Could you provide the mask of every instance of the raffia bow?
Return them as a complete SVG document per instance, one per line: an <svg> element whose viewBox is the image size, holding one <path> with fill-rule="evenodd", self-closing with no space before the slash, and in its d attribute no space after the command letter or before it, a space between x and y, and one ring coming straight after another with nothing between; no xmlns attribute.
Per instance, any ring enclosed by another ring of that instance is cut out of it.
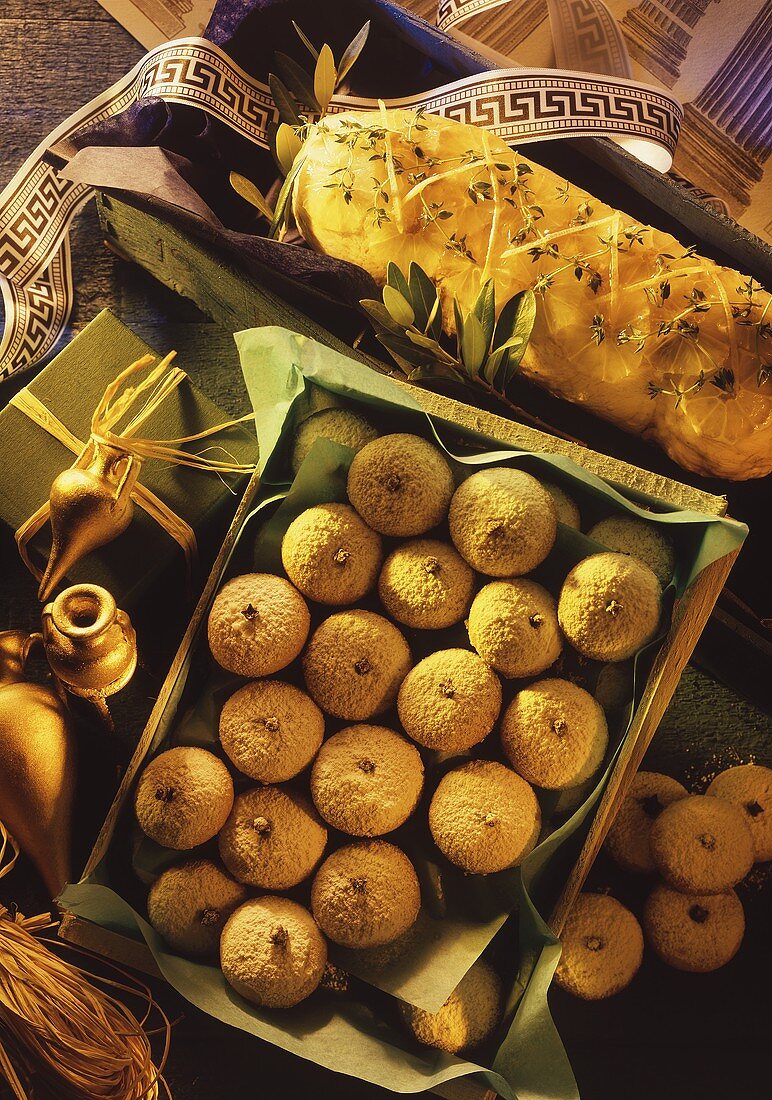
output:
<svg viewBox="0 0 772 1100"><path fill-rule="evenodd" d="M108 386L93 414L89 439L83 444L29 389L23 389L9 402L77 456L72 466L54 481L49 499L16 530L15 537L23 562L41 584L40 599L45 599L74 562L92 550L112 540L126 528L131 518L131 501L139 505L176 541L184 553L189 584L197 559L197 544L194 529L162 500L137 480L144 459L156 459L222 476L249 474L255 466L182 450L183 446L212 436L253 418L251 413L185 437L158 440L136 435L141 426L188 375L178 367L168 367L177 352L169 352L145 377L134 385L126 384L155 361L154 355L146 355L129 366ZM103 508L100 516L84 524L82 514L75 513L68 525L66 516L68 496L79 495L81 501L89 491L88 476L100 462L102 469L92 478L104 481ZM47 569L41 572L29 555L29 543L50 518L54 541ZM131 417L120 430L117 425L127 417Z"/></svg>

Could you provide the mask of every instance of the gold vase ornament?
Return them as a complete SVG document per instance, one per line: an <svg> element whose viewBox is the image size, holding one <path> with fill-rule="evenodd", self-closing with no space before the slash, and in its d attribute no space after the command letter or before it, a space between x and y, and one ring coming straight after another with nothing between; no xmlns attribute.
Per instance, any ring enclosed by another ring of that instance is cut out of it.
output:
<svg viewBox="0 0 772 1100"><path fill-rule="evenodd" d="M137 660L136 635L128 615L117 607L113 596L103 587L91 584L79 584L66 589L44 608L42 614L42 637L47 659L53 673L69 692L98 703L125 687L135 671Z"/></svg>
<svg viewBox="0 0 772 1100"><path fill-rule="evenodd" d="M70 876L71 818L76 772L76 750L73 728L66 702L51 685L35 683L27 679L25 670L30 651L40 636L17 630L0 631L0 818L19 846L34 863L52 897L60 893Z"/></svg>
<svg viewBox="0 0 772 1100"><path fill-rule="evenodd" d="M52 546L47 566L40 584L38 595L41 602L46 601L74 564L84 556L117 538L131 523L134 508L132 497L142 463L137 457L114 445L92 437L74 465L63 471L54 479L49 496Z"/></svg>

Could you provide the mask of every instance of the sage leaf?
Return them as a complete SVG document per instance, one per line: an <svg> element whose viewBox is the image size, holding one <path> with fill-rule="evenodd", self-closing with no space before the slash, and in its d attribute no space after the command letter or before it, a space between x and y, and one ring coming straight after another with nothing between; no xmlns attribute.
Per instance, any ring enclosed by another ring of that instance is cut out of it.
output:
<svg viewBox="0 0 772 1100"><path fill-rule="evenodd" d="M461 357L464 367L471 378L477 377L486 357L488 346L484 337L482 325L476 314L472 312L465 317L463 325L463 333L461 343Z"/></svg>
<svg viewBox="0 0 772 1100"><path fill-rule="evenodd" d="M282 122L292 125L301 125L301 120L298 113L298 106L286 86L275 74L271 73L268 78L268 82L274 102L278 110Z"/></svg>
<svg viewBox="0 0 772 1100"><path fill-rule="evenodd" d="M284 53L277 51L274 56L281 77L292 94L301 105L320 113L321 108L314 92L314 86L308 74L294 60Z"/></svg>
<svg viewBox="0 0 772 1100"><path fill-rule="evenodd" d="M322 111L326 110L333 95L337 81L337 74L333 55L329 45L323 44L316 62L314 77L314 95Z"/></svg>
<svg viewBox="0 0 772 1100"><path fill-rule="evenodd" d="M314 46L296 22L292 19L292 24L299 37L308 50L312 57L317 60L319 52Z"/></svg>
<svg viewBox="0 0 772 1100"><path fill-rule="evenodd" d="M359 57L366 43L370 28L370 21L368 20L362 27L343 52L338 67L336 87L342 82Z"/></svg>
<svg viewBox="0 0 772 1100"><path fill-rule="evenodd" d="M290 172L293 164L302 147L302 142L293 128L285 123L281 123L277 130L275 144L276 157L282 170L286 177Z"/></svg>
<svg viewBox="0 0 772 1100"><path fill-rule="evenodd" d="M404 328L408 328L414 323L415 317L413 308L408 300L395 288L387 284L383 289L383 298L384 304L393 319Z"/></svg>
<svg viewBox="0 0 772 1100"><path fill-rule="evenodd" d="M229 177L230 184L237 193L260 212L270 223L273 219L273 212L263 195L251 180L231 170Z"/></svg>

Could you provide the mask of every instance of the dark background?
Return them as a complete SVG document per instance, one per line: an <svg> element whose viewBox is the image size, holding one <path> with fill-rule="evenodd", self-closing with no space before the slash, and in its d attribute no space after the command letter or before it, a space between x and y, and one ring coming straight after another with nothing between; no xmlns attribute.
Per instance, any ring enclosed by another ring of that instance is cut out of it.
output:
<svg viewBox="0 0 772 1100"><path fill-rule="evenodd" d="M735 961L713 975L685 975L666 969L647 954L642 971L628 990L607 1002L584 1004L554 990L550 1001L585 1100L639 1100L716 1100L737 1096L747 1100L766 1100L772 1094L769 1055L772 1015L770 1008L772 896L768 877L757 872L741 889L748 922L747 937ZM124 73L144 51L94 0L64 0L55 7L46 0L2 0L0 7L0 188L53 126ZM104 250L93 207L79 217L72 235L77 295L71 330L77 331L106 305L157 349L178 348L181 362L205 392L229 412L244 412L244 394L231 337L206 319L196 308ZM315 1068L199 1014L160 984L155 992L176 1023L167 1075L175 1100L209 1100L312 1095L320 1099L364 1100L392 1094ZM700 664L716 668L717 633L703 648L686 672L651 749L647 766L667 771L698 791L717 770L752 757L772 766L770 720L760 708L700 670ZM113 704L117 730L114 738L93 730L82 744L76 844L83 859L112 797L117 779L164 675L161 660L140 672L129 691ZM10 531L0 531L0 628L38 629L35 586L18 559ZM34 872L23 862L0 886L0 902L16 901L27 914L46 909L47 900ZM639 913L648 884L622 878L602 855L590 881L595 888L608 888ZM2 404L27 378L6 384L0 391ZM754 699L764 698L761 685L755 684ZM180 634L182 623L165 624Z"/></svg>

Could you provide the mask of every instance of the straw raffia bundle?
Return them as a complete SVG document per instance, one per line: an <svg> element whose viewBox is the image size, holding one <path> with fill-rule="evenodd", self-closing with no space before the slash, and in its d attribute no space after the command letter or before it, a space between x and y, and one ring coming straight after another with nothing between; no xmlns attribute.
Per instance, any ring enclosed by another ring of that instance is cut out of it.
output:
<svg viewBox="0 0 772 1100"><path fill-rule="evenodd" d="M15 1100L84 1100L154 1100L168 1094L162 1073L169 1045L170 1023L155 1002L149 989L118 968L113 968L122 980L96 977L52 953L61 943L40 937L40 933L55 926L48 913L28 919L0 905L0 1081L6 1081ZM144 1029L154 1009L162 1019L163 1052L158 1067L154 1064L149 1035ZM9 872L18 858L14 843L0 823L0 878ZM146 1005L142 1017L138 1020L116 995L135 997Z"/></svg>

